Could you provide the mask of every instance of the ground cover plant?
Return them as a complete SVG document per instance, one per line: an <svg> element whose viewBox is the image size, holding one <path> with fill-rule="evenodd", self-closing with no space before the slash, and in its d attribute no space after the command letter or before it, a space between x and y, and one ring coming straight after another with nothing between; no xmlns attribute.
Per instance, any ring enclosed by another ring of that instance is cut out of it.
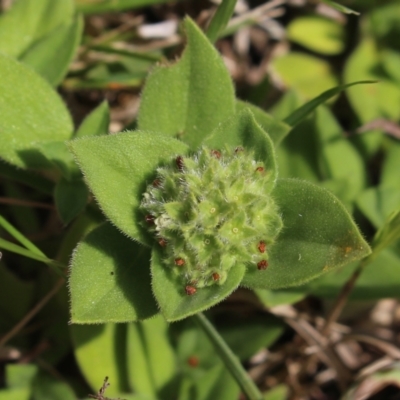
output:
<svg viewBox="0 0 400 400"><path fill-rule="evenodd" d="M295 6L287 1L166 2L153 0L85 1L19 0L1 3L5 11L0 15L0 154L1 200L0 325L0 399L110 399L352 399L366 391L370 399L397 393L399 382L396 313L400 281L399 266L400 210L398 122L400 94L397 66L400 62L397 40L399 2L301 2Z"/></svg>

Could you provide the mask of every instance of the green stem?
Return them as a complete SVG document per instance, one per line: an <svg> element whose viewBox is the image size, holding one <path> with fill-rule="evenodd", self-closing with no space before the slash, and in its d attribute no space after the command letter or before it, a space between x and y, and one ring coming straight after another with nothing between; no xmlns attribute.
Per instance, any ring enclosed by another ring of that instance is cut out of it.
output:
<svg viewBox="0 0 400 400"><path fill-rule="evenodd" d="M214 327L205 316L202 312L192 316L196 322L201 328L210 340L223 362L243 391L249 400L262 400L263 396L255 384L244 369L240 362Z"/></svg>
<svg viewBox="0 0 400 400"><path fill-rule="evenodd" d="M212 19L207 30L206 34L212 44L217 40L220 34L226 27L234 11L235 6L237 0L223 0L219 6Z"/></svg>
<svg viewBox="0 0 400 400"><path fill-rule="evenodd" d="M28 249L25 248L10 242L0 237L0 248L4 249L9 251L44 263L51 267L59 276L65 277L62 271L66 267L60 263L54 260L48 258L44 255L37 254Z"/></svg>
<svg viewBox="0 0 400 400"><path fill-rule="evenodd" d="M0 215L0 226L2 227L12 236L24 246L33 253L42 258L47 258L41 250L39 249L28 239L15 228L6 220Z"/></svg>

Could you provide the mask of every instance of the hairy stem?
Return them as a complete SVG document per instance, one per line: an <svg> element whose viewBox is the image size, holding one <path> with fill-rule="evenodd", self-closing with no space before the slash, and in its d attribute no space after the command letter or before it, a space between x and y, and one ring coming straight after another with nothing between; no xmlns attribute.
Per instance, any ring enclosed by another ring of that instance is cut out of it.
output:
<svg viewBox="0 0 400 400"><path fill-rule="evenodd" d="M196 322L201 328L210 340L223 362L245 394L249 400L262 400L263 396L255 384L244 369L239 360L225 342L214 327L205 316L202 312L192 316Z"/></svg>

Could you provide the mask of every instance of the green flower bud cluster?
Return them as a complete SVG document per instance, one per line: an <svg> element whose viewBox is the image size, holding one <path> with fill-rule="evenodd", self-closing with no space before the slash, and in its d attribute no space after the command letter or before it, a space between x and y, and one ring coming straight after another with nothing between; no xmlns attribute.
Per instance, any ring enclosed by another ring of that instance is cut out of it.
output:
<svg viewBox="0 0 400 400"><path fill-rule="evenodd" d="M253 155L242 148L220 150L211 150L204 147L197 153L190 156L178 156L171 164L157 169L157 177L148 187L143 197L141 208L145 215L144 223L155 236L162 249L164 263L182 283L188 295L192 295L200 288L213 285L222 285L227 278L230 269L237 263L261 270L268 268L268 250L283 225L278 210L269 191L273 177L262 162L254 160Z"/></svg>

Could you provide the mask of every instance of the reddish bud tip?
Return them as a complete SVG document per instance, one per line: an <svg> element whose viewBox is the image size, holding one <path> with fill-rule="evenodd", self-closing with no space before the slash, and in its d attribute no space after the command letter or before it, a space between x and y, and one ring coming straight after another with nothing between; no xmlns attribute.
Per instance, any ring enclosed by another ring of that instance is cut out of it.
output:
<svg viewBox="0 0 400 400"><path fill-rule="evenodd" d="M155 179L152 184L154 188L155 187L157 188L161 186L161 180L159 179Z"/></svg>
<svg viewBox="0 0 400 400"><path fill-rule="evenodd" d="M145 220L147 224L148 223L150 225L154 224L154 221L155 219L153 215L148 214L148 215L145 216Z"/></svg>
<svg viewBox="0 0 400 400"><path fill-rule="evenodd" d="M221 157L221 152L217 150L211 150L211 155L218 159L222 158Z"/></svg>
<svg viewBox="0 0 400 400"><path fill-rule="evenodd" d="M176 164L178 168L178 169L182 171L184 166L183 159L181 156L178 156L176 159Z"/></svg>
<svg viewBox="0 0 400 400"><path fill-rule="evenodd" d="M166 247L167 243L167 242L164 238L160 238L158 241L159 245L162 247Z"/></svg>
<svg viewBox="0 0 400 400"><path fill-rule="evenodd" d="M198 357L194 356L190 356L187 361L187 362L189 366L194 368L198 366L199 365L199 361Z"/></svg>
<svg viewBox="0 0 400 400"><path fill-rule="evenodd" d="M264 172L264 167L260 167L262 166L256 168L256 172Z"/></svg>
<svg viewBox="0 0 400 400"><path fill-rule="evenodd" d="M183 266L185 264L185 260L181 258L177 258L176 260L175 258L175 264L178 266Z"/></svg>
<svg viewBox="0 0 400 400"><path fill-rule="evenodd" d="M266 249L266 243L264 241L260 241L258 244L257 249L258 247L258 249L261 253L265 253Z"/></svg>
<svg viewBox="0 0 400 400"><path fill-rule="evenodd" d="M188 285L185 288L186 294L190 296L195 294L197 290L195 287Z"/></svg>
<svg viewBox="0 0 400 400"><path fill-rule="evenodd" d="M257 267L259 270L263 270L267 269L268 265L268 262L265 260L261 260L261 261L257 263Z"/></svg>
<svg viewBox="0 0 400 400"><path fill-rule="evenodd" d="M218 273L214 273L213 272L212 277L214 281L218 281L220 279L220 275Z"/></svg>

